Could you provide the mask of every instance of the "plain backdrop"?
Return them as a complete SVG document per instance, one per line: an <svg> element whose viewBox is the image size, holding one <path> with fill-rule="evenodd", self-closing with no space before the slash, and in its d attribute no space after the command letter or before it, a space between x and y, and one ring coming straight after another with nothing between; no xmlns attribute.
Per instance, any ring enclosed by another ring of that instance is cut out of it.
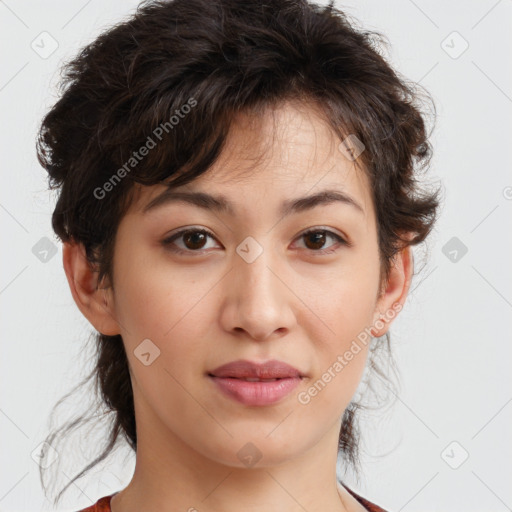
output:
<svg viewBox="0 0 512 512"><path fill-rule="evenodd" d="M401 373L401 390L390 409L363 417L361 425L364 439L363 479L358 483L349 476L344 482L391 512L446 511L512 511L512 390L510 386L512 297L512 175L511 171L512 71L511 66L512 4L510 0L458 1L367 0L336 3L365 28L385 33L389 40L388 59L402 75L423 85L436 101L437 119L432 139L434 150L430 177L442 180L444 197L440 219L425 251L415 253L420 273L415 277L407 304L391 329L394 353ZM0 511L53 510L43 494L34 453L48 432L48 417L53 405L86 375L92 360L82 350L92 330L74 303L62 268L62 249L49 224L56 196L47 191L46 174L36 161L35 136L42 117L56 99L60 65L103 30L131 14L137 1L110 0L27 2L0 1L1 66L0 83L2 185L0 189L0 219L3 243L0 284L1 330L0 379ZM135 459L122 447L115 455L72 486L59 509L75 511L128 484ZM92 459L102 435L101 429L69 447L61 455L73 463L60 476L61 487ZM86 412L87 396L75 397L62 409L62 421L73 412Z"/></svg>

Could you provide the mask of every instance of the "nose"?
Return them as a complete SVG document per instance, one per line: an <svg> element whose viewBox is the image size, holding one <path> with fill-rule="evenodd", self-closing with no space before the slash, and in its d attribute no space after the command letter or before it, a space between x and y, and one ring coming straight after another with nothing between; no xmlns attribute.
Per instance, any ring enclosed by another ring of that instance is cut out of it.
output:
<svg viewBox="0 0 512 512"><path fill-rule="evenodd" d="M287 282L285 272L272 255L270 250L264 250L254 261L249 262L237 255L234 261L234 268L230 273L229 282L227 287L225 307L222 315L224 326L227 330L239 334L244 333L253 340L264 341L274 336L283 336L292 328L295 316L293 312L293 299L294 295Z"/></svg>

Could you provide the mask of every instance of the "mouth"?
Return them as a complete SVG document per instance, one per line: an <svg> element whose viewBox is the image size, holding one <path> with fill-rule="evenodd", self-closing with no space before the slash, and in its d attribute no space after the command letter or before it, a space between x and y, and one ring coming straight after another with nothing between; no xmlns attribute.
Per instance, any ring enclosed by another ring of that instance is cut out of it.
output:
<svg viewBox="0 0 512 512"><path fill-rule="evenodd" d="M214 378L220 378L238 380L249 382L273 382L282 380L286 379L295 378L297 377L287 377L269 378L265 379L254 377L235 377L233 376L219 377L213 374L209 373L208 372L208 376ZM301 375L298 378L302 379Z"/></svg>
<svg viewBox="0 0 512 512"><path fill-rule="evenodd" d="M247 378L219 377L209 374L208 376L217 390L221 392L222 396L228 398L246 406L258 407L271 406L285 399L302 381L301 376L266 379Z"/></svg>
<svg viewBox="0 0 512 512"><path fill-rule="evenodd" d="M216 389L220 391L225 396L247 406L269 406L281 401L293 391L301 382L305 376L296 368L281 361L274 360L264 363L260 363L244 360L238 360L221 366L214 370L206 373L208 377L214 384Z"/></svg>
<svg viewBox="0 0 512 512"><path fill-rule="evenodd" d="M245 360L236 360L220 366L207 374L213 377L240 379L256 382L259 381L272 381L280 379L303 377L305 376L296 368L282 361L276 360L272 360L262 363Z"/></svg>

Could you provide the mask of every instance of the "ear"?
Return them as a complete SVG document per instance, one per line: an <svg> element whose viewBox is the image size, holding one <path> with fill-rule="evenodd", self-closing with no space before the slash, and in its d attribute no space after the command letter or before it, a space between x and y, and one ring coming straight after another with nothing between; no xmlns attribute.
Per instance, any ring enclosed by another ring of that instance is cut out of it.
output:
<svg viewBox="0 0 512 512"><path fill-rule="evenodd" d="M97 280L98 274L87 259L84 244L64 242L63 247L63 264L72 295L78 307L82 313L95 328L99 332L105 335L115 335L120 334L119 326L115 318L113 307L114 303L113 298L112 288L99 288Z"/></svg>
<svg viewBox="0 0 512 512"><path fill-rule="evenodd" d="M404 305L409 291L414 267L414 261L411 246L410 245L398 252L393 259L388 280L376 303L376 308L374 313L373 326L371 330L373 336L378 337L383 336L388 330L392 322Z"/></svg>

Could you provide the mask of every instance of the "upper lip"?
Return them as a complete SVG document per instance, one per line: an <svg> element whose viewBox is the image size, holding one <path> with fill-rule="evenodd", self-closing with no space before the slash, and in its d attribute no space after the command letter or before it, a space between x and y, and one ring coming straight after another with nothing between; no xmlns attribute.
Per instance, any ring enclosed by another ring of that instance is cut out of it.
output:
<svg viewBox="0 0 512 512"><path fill-rule="evenodd" d="M208 373L215 377L248 378L270 379L277 378L304 377L299 370L284 362L277 360L271 360L263 363L259 363L246 360L238 360L222 365Z"/></svg>

